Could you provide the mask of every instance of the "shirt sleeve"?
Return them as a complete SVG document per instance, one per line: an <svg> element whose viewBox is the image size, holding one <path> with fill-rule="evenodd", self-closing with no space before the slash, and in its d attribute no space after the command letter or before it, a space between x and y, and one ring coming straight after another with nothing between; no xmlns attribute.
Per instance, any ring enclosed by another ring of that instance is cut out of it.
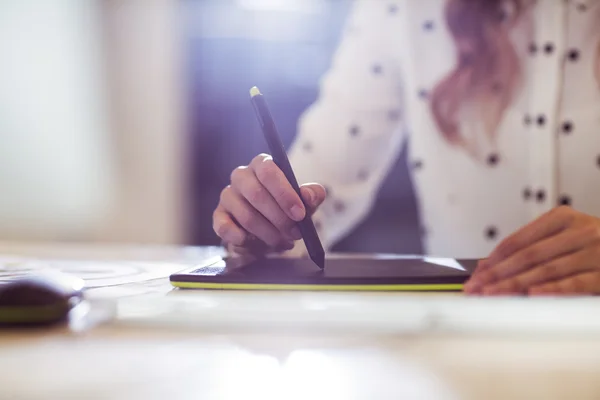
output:
<svg viewBox="0 0 600 400"><path fill-rule="evenodd" d="M405 138L403 118L403 92L401 64L398 56L402 52L394 48L402 45L404 38L399 14L401 10L401 1L356 0L346 24L341 42L334 54L330 68L320 81L318 99L304 112L299 121L297 135L290 149L290 159L300 183L318 182L324 185L328 192L327 200L313 217L325 249L329 248L347 234L368 215L381 184L400 152Z"/></svg>

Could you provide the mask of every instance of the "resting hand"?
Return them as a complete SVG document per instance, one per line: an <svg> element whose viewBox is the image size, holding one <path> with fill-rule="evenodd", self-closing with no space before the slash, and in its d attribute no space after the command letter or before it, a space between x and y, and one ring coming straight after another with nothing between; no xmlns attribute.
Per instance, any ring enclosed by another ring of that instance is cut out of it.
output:
<svg viewBox="0 0 600 400"><path fill-rule="evenodd" d="M465 292L472 294L494 295L517 294L542 295L559 295L563 294L578 295L600 293L600 219L576 211L571 208L564 206L550 211L502 241L487 259L481 261L470 280L465 286Z"/></svg>

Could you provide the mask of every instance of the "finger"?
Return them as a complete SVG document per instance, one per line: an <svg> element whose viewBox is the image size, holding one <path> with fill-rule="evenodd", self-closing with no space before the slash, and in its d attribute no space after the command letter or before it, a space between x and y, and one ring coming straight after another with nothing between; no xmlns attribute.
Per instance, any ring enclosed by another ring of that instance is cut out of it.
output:
<svg viewBox="0 0 600 400"><path fill-rule="evenodd" d="M280 233L268 220L246 201L243 197L230 187L228 187L222 193L220 203L223 207L240 226L247 231L266 243L270 246L277 246L283 239Z"/></svg>
<svg viewBox="0 0 600 400"><path fill-rule="evenodd" d="M569 207L559 207L550 211L534 221L520 229L502 241L490 255L489 260L490 264L493 265L511 256L520 250L548 237L552 236L563 230L572 222L575 217L575 212Z"/></svg>
<svg viewBox="0 0 600 400"><path fill-rule="evenodd" d="M469 279L465 283L463 287L463 292L467 294L473 294L479 291L474 289L476 289L473 282L474 281L474 277L482 271L489 267L489 263L487 258L484 258L477 261L475 268L471 272Z"/></svg>
<svg viewBox="0 0 600 400"><path fill-rule="evenodd" d="M483 259L478 260L476 266L472 272L472 276L473 276L486 269L490 266L489 262L487 258L483 258Z"/></svg>
<svg viewBox="0 0 600 400"><path fill-rule="evenodd" d="M318 207L322 204L326 197L326 190L322 185L314 183L305 184L300 187L301 194L309 209L309 213L314 213Z"/></svg>
<svg viewBox="0 0 600 400"><path fill-rule="evenodd" d="M570 253L575 252L584 248L593 241L597 240L595 230L597 230L595 226L590 225L582 228L576 228L565 230L555 235L540 241L515 253L509 257L492 266L478 272L472 276L467 286L468 292L475 292L479 290L483 290L487 285L494 284L523 272L535 266Z"/></svg>
<svg viewBox="0 0 600 400"><path fill-rule="evenodd" d="M600 272L596 270L587 272L571 276L564 279L532 287L529 291L529 295L587 295L600 293Z"/></svg>
<svg viewBox="0 0 600 400"><path fill-rule="evenodd" d="M304 219L306 212L304 205L302 201L287 179L284 174L274 162L271 156L262 155L257 157L251 162L250 167L254 172L259 181L270 193L282 210L294 221L300 221Z"/></svg>
<svg viewBox="0 0 600 400"><path fill-rule="evenodd" d="M288 241L292 241L301 239L301 234L294 221L290 219L277 203L266 188L261 184L251 168L243 167L239 167L234 170L231 176L232 187L242 196L274 226L275 226Z"/></svg>
<svg viewBox="0 0 600 400"><path fill-rule="evenodd" d="M513 277L491 285L484 287L482 291L484 295L511 294L526 294L530 288L551 282L566 278L572 275L592 270L594 267L589 261L590 259L589 252L582 251L564 256L544 263Z"/></svg>
<svg viewBox="0 0 600 400"><path fill-rule="evenodd" d="M242 256L248 255L249 256L261 256L269 253L276 252L280 252L290 250L294 247L294 244L290 242L283 242L279 245L273 248L268 246L263 242L259 240L247 242L243 246L233 245L228 248L231 251Z"/></svg>
<svg viewBox="0 0 600 400"><path fill-rule="evenodd" d="M215 232L224 242L235 245L242 245L247 239L247 233L243 230L233 221L228 213L219 205L213 214L213 229Z"/></svg>
<svg viewBox="0 0 600 400"><path fill-rule="evenodd" d="M245 256L253 256L257 254L261 254L261 252L260 251L249 246L230 245L228 248L229 252L236 255Z"/></svg>

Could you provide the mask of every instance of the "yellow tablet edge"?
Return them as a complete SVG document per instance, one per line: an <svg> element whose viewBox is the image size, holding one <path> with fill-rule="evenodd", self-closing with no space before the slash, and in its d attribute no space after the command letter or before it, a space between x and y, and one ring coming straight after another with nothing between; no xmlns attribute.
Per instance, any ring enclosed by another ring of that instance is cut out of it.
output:
<svg viewBox="0 0 600 400"><path fill-rule="evenodd" d="M280 290L284 291L288 290L299 291L410 291L414 292L419 291L462 291L464 284L400 284L378 285L340 285L288 284L258 284L236 283L187 282L171 281L172 285L179 288L192 289L208 289L231 290Z"/></svg>

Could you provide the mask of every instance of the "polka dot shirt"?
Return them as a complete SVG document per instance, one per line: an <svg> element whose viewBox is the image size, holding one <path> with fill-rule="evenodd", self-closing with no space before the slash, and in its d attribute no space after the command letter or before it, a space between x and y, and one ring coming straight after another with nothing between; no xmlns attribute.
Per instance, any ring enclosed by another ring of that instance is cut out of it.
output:
<svg viewBox="0 0 600 400"><path fill-rule="evenodd" d="M430 92L455 66L455 47L448 33L443 14L446 0L357 0L348 19L346 29L329 69L321 81L318 99L300 118L297 137L290 151L291 162L301 182L317 181L327 186L329 198L314 217L324 244L328 248L354 229L370 211L379 188L405 144L409 144L409 163L418 201L424 248L431 255L454 257L481 257L487 255L504 237L557 205L569 205L582 212L600 216L600 89L595 75L600 74L597 58L600 29L594 22L600 13L600 0L576 1L538 0L525 20L513 29L511 36L523 70L523 82L516 97L504 114L495 141L483 133L477 118L461 118L461 131L476 157L443 141L430 112Z"/></svg>

